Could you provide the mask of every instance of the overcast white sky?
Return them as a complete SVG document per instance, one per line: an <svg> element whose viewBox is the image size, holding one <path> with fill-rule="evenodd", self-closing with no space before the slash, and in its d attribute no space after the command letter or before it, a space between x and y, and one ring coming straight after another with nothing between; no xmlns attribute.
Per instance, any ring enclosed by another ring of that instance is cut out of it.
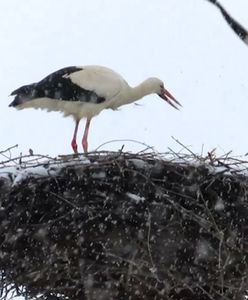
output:
<svg viewBox="0 0 248 300"><path fill-rule="evenodd" d="M20 111L7 107L12 99L9 95L11 91L22 85L38 81L51 72L63 67L73 65L99 64L107 66L119 72L132 85L136 85L147 77L154 76L161 78L167 87L183 105L183 109L177 112L156 96L149 96L139 102L140 106L131 105L123 107L119 112L107 111L103 112L93 120L89 136L89 151L107 141L117 139L132 139L147 143L162 153L170 147L176 150L180 148L170 136L173 136L196 152L200 152L203 144L206 152L217 147L219 154L233 150L235 154L242 155L248 152L247 118L248 112L248 48L233 32L225 22L219 10L205 0L92 0L88 1L78 0L0 0L0 53L1 57L0 74L0 96L1 100L0 119L0 151L17 143L19 147L13 154L26 153L30 147L36 153L54 155L72 153L70 144L75 122L70 118L64 118L58 113L51 113L29 109ZM221 0L223 6L248 29L248 0ZM119 149L123 143L106 145L104 149ZM127 143L124 150L141 150L134 144ZM78 135L80 145L84 127L83 120Z"/></svg>

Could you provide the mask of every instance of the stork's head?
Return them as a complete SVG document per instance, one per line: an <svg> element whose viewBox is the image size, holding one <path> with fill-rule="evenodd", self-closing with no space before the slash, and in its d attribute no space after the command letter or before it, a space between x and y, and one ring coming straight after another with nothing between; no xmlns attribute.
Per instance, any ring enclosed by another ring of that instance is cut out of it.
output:
<svg viewBox="0 0 248 300"><path fill-rule="evenodd" d="M157 93L159 97L160 97L176 109L180 109L175 105L182 106L174 97L164 86L164 84L162 80L152 77L154 78L149 78L148 80L154 93Z"/></svg>

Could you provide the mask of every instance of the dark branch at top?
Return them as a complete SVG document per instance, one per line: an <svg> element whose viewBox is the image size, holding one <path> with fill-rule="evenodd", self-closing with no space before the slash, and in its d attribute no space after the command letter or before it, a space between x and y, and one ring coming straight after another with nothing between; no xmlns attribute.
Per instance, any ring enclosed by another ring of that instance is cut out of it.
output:
<svg viewBox="0 0 248 300"><path fill-rule="evenodd" d="M217 0L207 0L219 8L223 16L229 25L238 36L248 45L248 31L238 22L231 16Z"/></svg>

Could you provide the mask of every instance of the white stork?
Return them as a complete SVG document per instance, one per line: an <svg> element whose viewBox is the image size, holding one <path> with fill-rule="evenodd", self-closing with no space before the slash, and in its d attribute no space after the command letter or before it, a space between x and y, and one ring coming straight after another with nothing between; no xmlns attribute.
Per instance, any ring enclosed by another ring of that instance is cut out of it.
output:
<svg viewBox="0 0 248 300"><path fill-rule="evenodd" d="M98 114L104 109L112 109L114 110L123 105L131 103L147 95L155 93L175 108L178 109L176 105L181 105L165 88L163 83L160 79L154 78L149 78L135 87L130 87L126 81L116 72L106 67L93 66L84 66L80 67L74 66L64 68L52 73L40 81L29 85L21 86L10 94L16 96L9 106L16 107L17 109L34 108L46 109L48 111L59 111L64 113L64 116L72 116L75 121L75 128L71 145L75 153L78 153L76 140L79 123L82 118L87 118L84 134L82 141L84 152L88 152L88 144L87 140L91 119Z"/></svg>

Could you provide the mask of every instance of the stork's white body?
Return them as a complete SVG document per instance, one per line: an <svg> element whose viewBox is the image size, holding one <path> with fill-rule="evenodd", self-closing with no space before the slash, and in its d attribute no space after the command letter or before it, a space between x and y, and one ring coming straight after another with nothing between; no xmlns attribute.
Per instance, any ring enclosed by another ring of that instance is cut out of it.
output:
<svg viewBox="0 0 248 300"><path fill-rule="evenodd" d="M83 146L85 151L87 151L87 138L90 121L93 117L97 115L104 109L116 109L121 106L135 101L149 94L156 93L171 105L176 108L175 104L181 104L165 89L162 80L155 78L149 78L136 87L130 87L126 81L116 72L108 68L100 66L90 65L91 66L73 67L68 67L57 71L49 75L40 81L29 85L23 86L11 93L11 95L16 95L15 100L9 105L21 109L27 108L44 109L48 111L60 111L66 116L71 116L76 120L76 125L73 137L72 144L73 149L77 154L77 147L76 138L79 121L83 118L87 118L86 127L83 140Z"/></svg>
<svg viewBox="0 0 248 300"><path fill-rule="evenodd" d="M80 87L90 91L94 91L99 96L105 98L105 101L101 103L90 103L79 101L70 101L70 99L62 101L58 99L52 99L48 97L42 97L28 101L16 107L18 109L31 108L40 109L44 109L48 111L60 111L66 116L73 116L76 120L84 118L91 118L99 114L103 110L109 108L115 110L121 105L128 104L130 100L129 93L131 89L127 82L116 72L106 67L101 66L89 65L89 66L78 67L83 69L81 70L65 76Z"/></svg>

